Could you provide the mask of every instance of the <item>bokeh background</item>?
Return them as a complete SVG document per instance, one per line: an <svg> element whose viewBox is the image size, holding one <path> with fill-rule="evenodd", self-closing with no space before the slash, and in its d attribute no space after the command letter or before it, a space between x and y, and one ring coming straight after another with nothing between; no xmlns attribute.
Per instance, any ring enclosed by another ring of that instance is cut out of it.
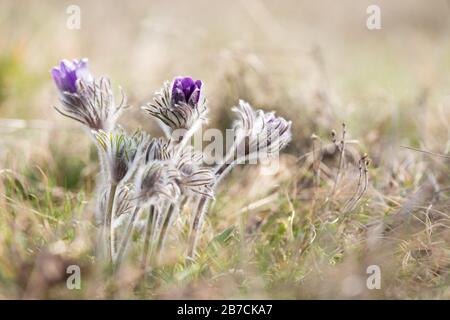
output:
<svg viewBox="0 0 450 320"><path fill-rule="evenodd" d="M449 298L450 234L448 230L450 169L447 157L428 155L400 147L410 146L445 155L450 153L450 2L445 0L357 1L264 1L260 0L222 1L11 1L0 1L0 169L2 182L0 188L0 297L69 297L102 298L96 276L85 278L82 292L68 292L60 283L66 261L79 261L90 271L93 265L89 240L93 227L89 222L93 206L91 199L98 170L95 151L80 125L60 116L52 107L58 104L56 91L49 72L60 60L87 57L94 75L108 75L115 87L122 86L132 107L120 120L126 128L142 127L155 136L162 133L140 109L165 82L178 75L188 75L204 81L211 119L208 126L224 129L229 127L232 115L229 109L241 98L260 108L274 111L293 121L293 140L282 159L282 173L266 181L254 168L244 169L231 176L212 210L205 238L209 241L219 234L226 242L197 265L189 266L174 262L151 285L153 298L232 298L241 297L260 298ZM357 140L356 155L367 152L372 161L370 172L371 185L349 231L329 230L324 221L343 204L336 201L331 208L321 208L312 221L303 219L314 205L312 194L319 194L317 202L324 201L330 184L325 180L318 191L308 183L308 167L297 159L312 150L312 133L328 141L331 130L340 128L342 122L346 122L349 139ZM420 226L395 236L397 242L378 243L369 255L372 225L392 216L403 224L405 218L421 221ZM383 290L365 290L365 267L375 262L384 266ZM366 9L371 3L381 7L381 30L368 30ZM77 4L81 10L81 29L68 30L66 8ZM322 230L307 251L302 247L308 223ZM124 284L120 297L133 297L132 290ZM123 279L132 282L134 273L130 271Z"/></svg>

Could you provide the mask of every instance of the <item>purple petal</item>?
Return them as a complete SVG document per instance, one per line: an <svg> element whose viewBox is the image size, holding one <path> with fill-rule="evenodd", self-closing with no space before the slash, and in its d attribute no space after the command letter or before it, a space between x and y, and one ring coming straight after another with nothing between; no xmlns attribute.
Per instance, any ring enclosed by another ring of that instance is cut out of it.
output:
<svg viewBox="0 0 450 320"><path fill-rule="evenodd" d="M172 103L177 104L183 103L187 103L194 106L198 103L201 91L202 82L199 80L194 81L191 77L177 77L173 80L172 91Z"/></svg>
<svg viewBox="0 0 450 320"><path fill-rule="evenodd" d="M179 89L177 90L181 90L183 89L182 86L182 78L176 78L173 80L172 89L172 95L174 95L176 90Z"/></svg>
<svg viewBox="0 0 450 320"><path fill-rule="evenodd" d="M86 82L92 82L93 78L89 71L87 63L88 61L87 59L83 59L79 61L75 59L72 61L62 60L59 67L52 68L51 73L55 83L58 88L61 92L65 92L76 93L77 89L76 85L78 80L80 79Z"/></svg>
<svg viewBox="0 0 450 320"><path fill-rule="evenodd" d="M193 105L193 106L197 105L200 97L200 91L197 87L191 95L189 99L188 104Z"/></svg>
<svg viewBox="0 0 450 320"><path fill-rule="evenodd" d="M57 87L61 87L62 83L61 73L59 69L57 67L53 67L51 70L51 73L54 81L57 86Z"/></svg>
<svg viewBox="0 0 450 320"><path fill-rule="evenodd" d="M186 99L183 91L179 88L174 88L174 90L172 94L172 100L173 104L178 105L176 104L186 103Z"/></svg>
<svg viewBox="0 0 450 320"><path fill-rule="evenodd" d="M194 86L195 85L194 80L190 77L185 77L181 80L183 89L186 93L186 90L191 90L192 86Z"/></svg>

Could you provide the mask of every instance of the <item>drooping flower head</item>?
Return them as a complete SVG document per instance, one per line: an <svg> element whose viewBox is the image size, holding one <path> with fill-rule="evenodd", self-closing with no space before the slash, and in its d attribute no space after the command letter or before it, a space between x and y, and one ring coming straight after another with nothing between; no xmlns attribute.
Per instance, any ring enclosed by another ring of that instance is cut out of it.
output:
<svg viewBox="0 0 450 320"><path fill-rule="evenodd" d="M90 129L97 131L102 130L109 131L113 130L121 111L126 105L126 98L123 92L121 101L117 106L116 104L109 79L102 77L97 80L94 79L88 68L87 59L75 60L72 61L62 60L59 66L52 68L51 73L60 95L60 100L63 107L54 107L60 114L77 121L81 123Z"/></svg>
<svg viewBox="0 0 450 320"><path fill-rule="evenodd" d="M274 112L265 112L261 110L254 110L247 102L240 100L238 105L231 110L238 113L239 117L234 124L234 129L236 133L237 139L242 141L244 152L245 157L251 153L259 153L260 156L270 157L275 155L289 143L292 137L291 130L291 121L287 121L281 117L277 117Z"/></svg>
<svg viewBox="0 0 450 320"><path fill-rule="evenodd" d="M181 189L190 193L203 195L214 199L214 192L212 187L215 182L215 176L213 168L203 166L203 154L194 150L193 146L187 145L189 146L177 146L173 158L173 160L179 172L179 184Z"/></svg>
<svg viewBox="0 0 450 320"><path fill-rule="evenodd" d="M77 83L80 79L86 83L90 83L94 80L88 68L88 60L85 58L80 60L75 59L71 61L66 60L62 60L59 66L52 68L51 73L54 81L59 90L62 92L77 93Z"/></svg>
<svg viewBox="0 0 450 320"><path fill-rule="evenodd" d="M166 140L162 138L153 138L148 145L144 154L145 165L154 162L170 162L177 171L177 176L176 181L180 189L189 193L204 195L212 198L214 197L214 193L211 187L216 179L212 168L205 167L203 164L203 154L199 152L195 151L193 147L189 145L185 146L171 144L171 140Z"/></svg>
<svg viewBox="0 0 450 320"><path fill-rule="evenodd" d="M178 176L178 172L170 161L154 161L140 167L136 174L135 185L135 192L136 199L141 206L147 206L151 204L159 204L161 200L167 200L173 202L177 200L181 193L177 182Z"/></svg>
<svg viewBox="0 0 450 320"><path fill-rule="evenodd" d="M172 130L181 129L190 129L195 124L206 120L205 116L207 111L206 102L202 97L202 80L194 80L190 77L176 77L171 84L167 81L161 90L157 92L153 102L141 107L153 116L159 119L168 127Z"/></svg>

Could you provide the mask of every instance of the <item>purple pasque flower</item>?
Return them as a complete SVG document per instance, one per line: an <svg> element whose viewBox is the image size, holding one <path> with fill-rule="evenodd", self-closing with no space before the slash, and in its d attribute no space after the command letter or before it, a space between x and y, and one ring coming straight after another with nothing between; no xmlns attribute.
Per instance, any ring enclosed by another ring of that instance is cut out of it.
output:
<svg viewBox="0 0 450 320"><path fill-rule="evenodd" d="M59 66L52 68L51 73L59 92L59 96L62 106L54 108L61 114L83 124L90 129L95 131L102 130L109 131L113 129L122 109L126 106L126 99L125 94L121 91L121 101L119 105L116 104L111 86L110 80L105 77L94 79L88 68L88 60L86 58L79 60L75 59L71 61L66 60L62 60Z"/></svg>
<svg viewBox="0 0 450 320"><path fill-rule="evenodd" d="M198 103L200 98L202 84L202 80L194 80L190 77L177 77L173 80L172 89L172 104L175 105L187 104L195 107Z"/></svg>
<svg viewBox="0 0 450 320"><path fill-rule="evenodd" d="M62 92L77 93L77 81L81 80L87 83L90 83L94 80L88 68L88 60L85 58L80 60L75 59L71 61L65 59L61 61L60 65L52 68L51 73L54 81L59 90Z"/></svg>
<svg viewBox="0 0 450 320"><path fill-rule="evenodd" d="M161 90L157 92L152 102L141 108L146 110L149 114L159 119L171 130L184 129L188 130L195 127L199 124L206 121L207 108L205 99L201 97L202 95L201 89L203 84L201 80L194 80L190 77L177 77L171 82L166 82Z"/></svg>

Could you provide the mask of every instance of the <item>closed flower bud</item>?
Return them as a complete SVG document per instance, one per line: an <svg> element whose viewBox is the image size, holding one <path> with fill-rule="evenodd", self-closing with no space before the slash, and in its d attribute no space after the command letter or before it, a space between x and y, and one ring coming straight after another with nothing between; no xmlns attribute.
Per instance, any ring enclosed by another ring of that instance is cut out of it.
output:
<svg viewBox="0 0 450 320"><path fill-rule="evenodd" d="M197 106L200 98L202 83L201 79L195 81L189 77L178 77L173 80L171 101L173 106L178 106L186 104L194 108Z"/></svg>
<svg viewBox="0 0 450 320"><path fill-rule="evenodd" d="M202 97L202 82L199 80L194 81L191 77L178 77L173 80L171 86L167 81L161 90L157 92L153 102L148 104L142 108L152 115L160 120L172 130L181 129L189 129L198 121L206 121L205 117L207 110L205 101Z"/></svg>
<svg viewBox="0 0 450 320"><path fill-rule="evenodd" d="M215 176L213 168L203 167L203 156L201 153L195 152L191 146L187 146L175 153L174 160L176 166L179 172L179 184L182 189L191 193L195 193L207 196L207 197L214 198L214 193L212 187L215 182Z"/></svg>
<svg viewBox="0 0 450 320"><path fill-rule="evenodd" d="M178 172L168 161L154 161L140 167L136 174L135 185L135 192L136 199L141 206L147 206L151 204L158 205L161 200L166 200L174 202L177 200L181 192L177 184Z"/></svg>
<svg viewBox="0 0 450 320"><path fill-rule="evenodd" d="M139 131L130 136L125 133L122 129L118 129L117 131L111 132L100 131L95 133L96 138L99 145L103 151L102 155L103 165L108 175L109 182L113 184L117 184L123 180L125 180L133 174L136 169L138 163L143 154L143 150L146 144L147 137Z"/></svg>
<svg viewBox="0 0 450 320"><path fill-rule="evenodd" d="M162 161L165 160L169 160L173 155L173 148L169 141L162 138L152 138L145 150L145 163L148 163L152 161L158 160Z"/></svg>

